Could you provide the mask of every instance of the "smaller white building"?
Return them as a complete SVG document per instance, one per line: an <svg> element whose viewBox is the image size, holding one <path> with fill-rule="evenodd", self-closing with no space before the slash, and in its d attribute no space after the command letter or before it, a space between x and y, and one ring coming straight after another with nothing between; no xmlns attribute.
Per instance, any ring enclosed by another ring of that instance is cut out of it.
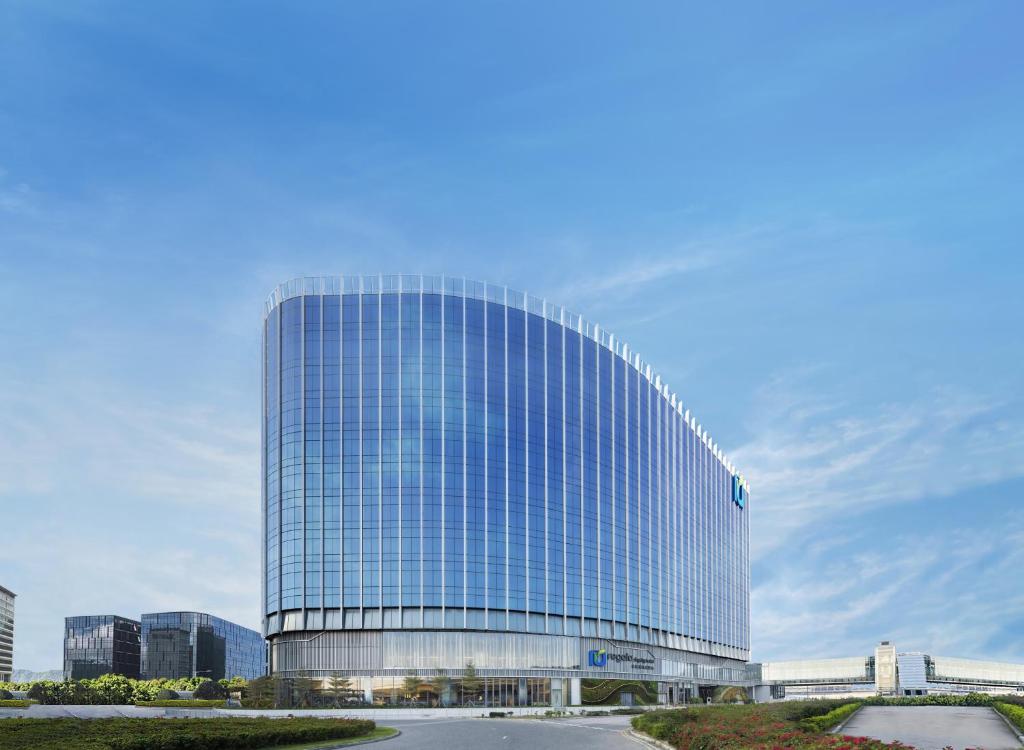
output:
<svg viewBox="0 0 1024 750"><path fill-rule="evenodd" d="M978 692L993 694L1024 694L1024 664L976 660L928 655L922 652L899 652L893 643L883 640L876 648L873 656L772 662L750 665L755 695L758 700L866 697L875 695L908 696Z"/></svg>

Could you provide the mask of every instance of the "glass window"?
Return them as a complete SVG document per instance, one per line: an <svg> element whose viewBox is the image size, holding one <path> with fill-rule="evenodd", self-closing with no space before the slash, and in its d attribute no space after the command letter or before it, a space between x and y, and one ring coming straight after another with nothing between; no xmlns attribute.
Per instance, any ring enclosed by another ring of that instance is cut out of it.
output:
<svg viewBox="0 0 1024 750"><path fill-rule="evenodd" d="M507 454L506 433L506 367L505 306L490 302L486 306L486 333L487 337L486 420L487 448L486 458L487 494L486 506L487 526L487 607L503 611L507 607L506 554L506 536L508 525L506 501L506 458ZM499 615L489 616L489 628L504 628Z"/></svg>
<svg viewBox="0 0 1024 750"><path fill-rule="evenodd" d="M445 606L462 608L465 603L464 593L465 571L465 478L466 464L465 441L465 401L463 301L460 297L446 296L444 300L443 340L444 358L444 508ZM451 626L460 626L453 622Z"/></svg>

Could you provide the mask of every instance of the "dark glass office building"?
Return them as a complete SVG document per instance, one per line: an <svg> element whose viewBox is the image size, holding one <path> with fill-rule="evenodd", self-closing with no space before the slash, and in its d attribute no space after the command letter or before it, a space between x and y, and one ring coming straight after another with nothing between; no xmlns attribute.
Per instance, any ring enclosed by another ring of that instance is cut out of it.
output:
<svg viewBox="0 0 1024 750"><path fill-rule="evenodd" d="M195 612L166 612L142 615L142 674L145 679L193 677L206 677L216 680L238 676L251 679L265 674L265 641L260 633L208 614Z"/></svg>
<svg viewBox="0 0 1024 750"><path fill-rule="evenodd" d="M117 674L136 679L140 676L141 627L138 621L114 615L71 616L65 619L64 660L64 679L91 679L106 674Z"/></svg>
<svg viewBox="0 0 1024 750"><path fill-rule="evenodd" d="M445 276L308 277L281 285L267 300L263 330L263 604L272 671L283 674L344 672L370 695L411 670L424 675L440 669L457 678L470 660L481 675L509 679L518 702L528 701L535 680L552 704L579 702L581 680L616 678L656 682L660 701L676 701L704 686L742 683L749 647L748 485L677 397L628 346L599 326L544 300L500 287Z"/></svg>

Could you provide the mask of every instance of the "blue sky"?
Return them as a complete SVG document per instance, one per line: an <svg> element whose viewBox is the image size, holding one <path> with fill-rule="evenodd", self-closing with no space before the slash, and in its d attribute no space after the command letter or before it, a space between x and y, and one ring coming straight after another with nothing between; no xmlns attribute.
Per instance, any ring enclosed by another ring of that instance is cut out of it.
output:
<svg viewBox="0 0 1024 750"><path fill-rule="evenodd" d="M450 273L508 284L564 305L614 331L653 364L752 482L753 659L866 654L878 638L938 654L1024 661L1024 414L1023 339L1024 71L1020 3L734 3L687 8L677 3L302 3L292 8L256 3L14 2L0 6L0 514L0 583L18 592L16 668L59 668L64 615L199 608L258 627L258 331L263 299L276 283L301 274L396 272Z"/></svg>

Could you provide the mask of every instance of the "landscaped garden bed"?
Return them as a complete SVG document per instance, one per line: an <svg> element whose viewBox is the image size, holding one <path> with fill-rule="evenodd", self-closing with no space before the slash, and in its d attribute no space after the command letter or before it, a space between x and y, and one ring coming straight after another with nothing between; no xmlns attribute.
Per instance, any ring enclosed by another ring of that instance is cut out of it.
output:
<svg viewBox="0 0 1024 750"><path fill-rule="evenodd" d="M17 718L0 721L0 750L248 750L286 745L363 737L369 738L376 728L374 721L358 719L283 718L147 719L37 719Z"/></svg>
<svg viewBox="0 0 1024 750"><path fill-rule="evenodd" d="M860 706L859 702L822 700L818 701L797 701L754 705L712 706L651 712L632 718L633 728L682 750L772 750L779 748L846 750L879 750L883 748L907 748L899 743L884 743L873 739L848 737L826 732L848 718Z"/></svg>

